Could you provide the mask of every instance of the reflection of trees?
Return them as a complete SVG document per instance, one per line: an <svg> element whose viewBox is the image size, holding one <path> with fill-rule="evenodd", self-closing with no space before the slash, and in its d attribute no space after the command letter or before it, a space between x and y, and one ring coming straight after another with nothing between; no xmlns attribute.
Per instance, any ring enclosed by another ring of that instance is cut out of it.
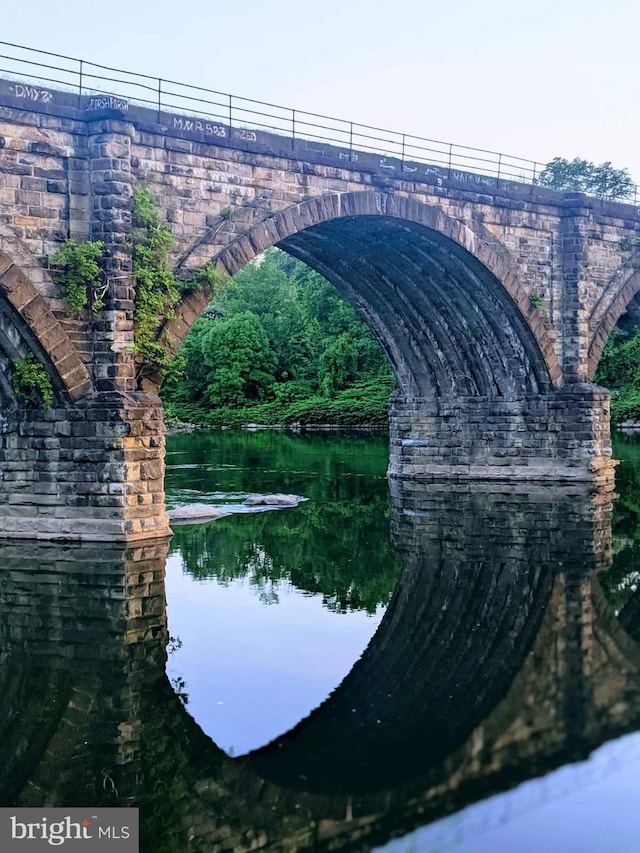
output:
<svg viewBox="0 0 640 853"><path fill-rule="evenodd" d="M349 435L348 439L334 433L310 433L299 435L288 432L267 430L259 432L229 431L200 431L186 435L169 436L167 440L167 463L166 488L169 501L174 492L181 489L197 489L206 491L251 492L270 491L293 492L314 500L333 500L352 497L377 486L373 483L362 483L364 477L381 488L388 460L388 439L386 435ZM170 467L183 461L189 463L189 468Z"/></svg>
<svg viewBox="0 0 640 853"><path fill-rule="evenodd" d="M611 568L600 577L605 595L615 612L619 613L626 629L630 626L630 613L638 611L638 607L629 606L640 585L640 444L637 439L619 435L615 439L614 455L622 461L616 472L616 489L618 496L613 505L613 532L615 556ZM625 609L626 615L623 621L622 613Z"/></svg>
<svg viewBox="0 0 640 853"><path fill-rule="evenodd" d="M399 573L389 543L389 506L388 487L384 475L387 459L387 440L385 436L344 439L335 435L317 434L301 436L272 431L260 433L222 432L170 437L168 445L171 460L181 456L200 468L169 469L167 480L168 497L179 488L193 488L196 480L202 492L292 492L310 499L294 509L227 517L208 525L176 526L172 547L181 553L187 572L198 578L216 578L221 584L245 577L265 601L273 600L279 582L287 582L304 591L323 595L325 605L335 611L364 610L372 614L379 605L388 603Z"/></svg>
<svg viewBox="0 0 640 853"><path fill-rule="evenodd" d="M399 570L391 552L388 539L387 495L377 495L367 502L363 499L323 504L308 502L292 510L227 517L208 525L177 527L172 544L181 554L187 571L198 579L215 577L222 584L245 577L265 601L276 592L277 585L284 580L302 591L322 595L325 606L334 611L364 610L372 614L379 605L387 604L397 580Z"/></svg>

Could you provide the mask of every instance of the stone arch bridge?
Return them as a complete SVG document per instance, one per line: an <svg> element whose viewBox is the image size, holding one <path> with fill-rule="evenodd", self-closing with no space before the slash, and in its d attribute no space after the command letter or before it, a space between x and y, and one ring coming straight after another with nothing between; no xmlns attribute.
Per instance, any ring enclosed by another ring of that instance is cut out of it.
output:
<svg viewBox="0 0 640 853"><path fill-rule="evenodd" d="M134 539L162 535L169 530L163 502L163 430L158 375L133 354L135 282L131 273L130 235L133 187L146 184L177 239L173 265L180 275L212 261L223 276L231 275L270 246L277 245L323 274L360 311L384 348L398 381L390 407L390 475L417 479L578 481L611 486L613 475L609 431L608 393L590 383L605 343L621 314L631 309L640 285L636 239L640 222L637 208L468 173L416 167L370 154L348 158L336 147L289 140L266 132L226 129L110 99L83 98L63 92L33 88L0 80L0 535L15 537ZM71 317L49 268L49 257L69 238L103 240L107 249L105 310ZM55 401L49 410L29 409L17 398L12 380L17 363L31 352L44 367L52 383ZM206 291L186 295L172 318L159 321L157 339L174 352L207 302Z"/></svg>

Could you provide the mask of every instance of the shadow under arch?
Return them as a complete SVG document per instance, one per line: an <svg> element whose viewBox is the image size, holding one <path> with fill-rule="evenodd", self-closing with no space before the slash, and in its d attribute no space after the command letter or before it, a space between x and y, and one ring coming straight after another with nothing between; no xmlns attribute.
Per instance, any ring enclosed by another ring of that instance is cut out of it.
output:
<svg viewBox="0 0 640 853"><path fill-rule="evenodd" d="M222 273L232 275L266 249L274 245L294 255L325 276L361 313L385 350L398 381L400 392L414 397L463 395L507 397L514 394L546 392L561 384L561 371L546 322L531 304L508 251L482 224L467 225L446 215L440 209L402 197L378 192L363 191L323 196L297 204L258 223L212 257ZM206 308L207 294L196 293L186 297L158 335L175 354L194 320ZM150 378L147 390L158 389L159 377Z"/></svg>

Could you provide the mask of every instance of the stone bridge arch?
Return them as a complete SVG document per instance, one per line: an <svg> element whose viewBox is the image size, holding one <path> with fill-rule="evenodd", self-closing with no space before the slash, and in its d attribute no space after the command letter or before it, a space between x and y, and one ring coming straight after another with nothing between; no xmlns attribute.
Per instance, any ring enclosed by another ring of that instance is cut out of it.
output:
<svg viewBox="0 0 640 853"><path fill-rule="evenodd" d="M509 397L518 392L538 393L560 386L562 373L547 320L533 306L516 270L516 262L506 247L477 220L468 225L445 214L440 208L391 194L365 191L326 195L296 204L259 222L212 256L221 274L231 276L271 246L277 246L307 263L333 283L341 294L356 307L372 329L387 354L402 394L422 397L485 396ZM207 305L207 294L199 293L188 295L158 334L175 354L194 321ZM157 390L160 378L152 376L145 390Z"/></svg>
<svg viewBox="0 0 640 853"><path fill-rule="evenodd" d="M10 381L10 374L18 360L31 353L45 366L59 403L75 402L90 393L93 387L90 374L77 349L53 311L47 297L45 285L46 272L30 252L23 247L14 233L5 225L0 225L0 391L4 404L10 406L16 403Z"/></svg>

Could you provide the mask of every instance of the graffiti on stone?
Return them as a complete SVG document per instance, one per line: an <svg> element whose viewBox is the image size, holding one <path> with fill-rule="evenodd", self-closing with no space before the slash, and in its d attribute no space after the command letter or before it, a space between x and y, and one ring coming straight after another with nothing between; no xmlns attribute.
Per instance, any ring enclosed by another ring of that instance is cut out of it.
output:
<svg viewBox="0 0 640 853"><path fill-rule="evenodd" d="M116 96L108 95L96 95L89 98L86 107L87 111L117 110L123 112L128 111L129 105L127 100Z"/></svg>
<svg viewBox="0 0 640 853"><path fill-rule="evenodd" d="M52 102L53 98L53 93L41 88L17 83L11 87L13 90L16 98L25 99L37 102L46 103Z"/></svg>
<svg viewBox="0 0 640 853"><path fill-rule="evenodd" d="M240 128L234 130L233 134L234 138L241 140L252 142L258 142L258 136L256 131Z"/></svg>
<svg viewBox="0 0 640 853"><path fill-rule="evenodd" d="M203 133L212 136L223 138L227 137L227 128L223 125L221 125L196 119L192 119L181 116L173 116L173 128L186 131L197 132Z"/></svg>

